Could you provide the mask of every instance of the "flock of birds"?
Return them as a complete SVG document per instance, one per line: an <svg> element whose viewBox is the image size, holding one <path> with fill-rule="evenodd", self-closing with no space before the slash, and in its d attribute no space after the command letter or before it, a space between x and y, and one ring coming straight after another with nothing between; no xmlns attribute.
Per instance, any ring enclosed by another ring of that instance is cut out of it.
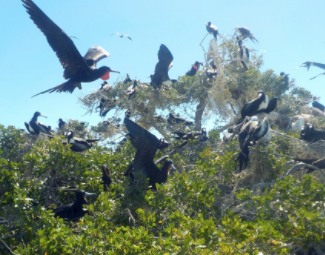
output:
<svg viewBox="0 0 325 255"><path fill-rule="evenodd" d="M106 82L112 72L120 73L106 66L97 68L97 62L109 56L108 52L99 46L91 47L83 58L70 37L60 28L31 0L22 0L24 6L37 27L42 31L51 47L56 54L64 70L64 77L67 81L59 85L34 95L56 92L73 92L75 88L82 89L81 83L94 81L100 78L105 80L100 89L108 90L112 87ZM129 119L128 111L124 120L124 124L128 132L127 136L136 150L133 163L128 168L124 175L130 177L131 182L135 181L135 174L141 172L144 178L149 178L149 184L154 190L156 184L166 182L170 169L174 168L172 160L166 160L160 169L156 165L167 157L154 162L154 157L158 149L162 150L168 147L169 143L163 139L159 139L153 134ZM248 160L249 148L266 135L269 129L269 125L267 117L260 123L256 115L260 113L271 113L276 107L278 98L269 99L263 91L259 91L257 98L244 105L242 109L237 131L239 138L240 151L238 158L241 172L244 163L246 168ZM158 62L155 67L154 75L150 75L151 82L146 85L159 89L163 86L169 86L178 81L169 78L168 71L172 66L173 56L165 45L161 44L158 53ZM59 207L53 211L56 216L71 220L80 218L87 212L81 206L87 203L86 196L96 195L71 187L62 189L76 192L76 198L74 203ZM249 51L243 41L247 38L254 42L258 41L247 27L236 27L237 37L236 37L243 65L247 69L246 62L249 58ZM26 129L33 135L45 134L51 138L56 134L50 127L38 121L38 117L47 117L36 111L29 123L25 122ZM71 144L70 149L76 152L81 152L90 149L94 143L100 139L83 139L75 137L72 129L65 134L67 141L63 144ZM185 141L178 148L184 146L189 139L198 139L203 142L208 140L206 129L204 127L201 131L175 132L176 138ZM178 117L171 113L167 120L160 116L154 116L159 121L166 121L172 124L181 123L187 126L193 125L193 122ZM314 133L325 136L325 131L321 133L309 124L302 132L302 136L306 139L314 139ZM112 183L108 167L103 164L102 169L103 174L102 178L105 191ZM133 82L126 92L130 99L139 85L137 80L131 80L129 73L123 83ZM110 109L107 105L114 107L115 101L100 100L100 115L105 116ZM185 75L190 76L195 76L203 63L196 61ZM206 26L207 31L213 35L215 39L220 35L216 26L208 22ZM208 77L216 77L218 73L217 65L213 61L209 63L211 67L207 72ZM307 69L313 65L325 69L325 65L312 62L304 62ZM67 124L60 118L58 128L62 128ZM281 73L285 82L289 82L288 74ZM120 38L125 37L132 40L129 36L116 33Z"/></svg>

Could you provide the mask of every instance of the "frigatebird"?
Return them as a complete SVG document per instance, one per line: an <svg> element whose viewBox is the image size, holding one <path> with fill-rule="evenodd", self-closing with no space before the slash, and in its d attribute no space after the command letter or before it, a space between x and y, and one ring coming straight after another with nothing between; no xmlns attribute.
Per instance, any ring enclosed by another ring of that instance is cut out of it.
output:
<svg viewBox="0 0 325 255"><path fill-rule="evenodd" d="M252 144L254 144L260 139L268 132L269 128L268 118L267 120L266 116L260 125L257 116L253 116L250 121L243 126L239 134L239 140L240 150L241 150L237 158L240 162L240 171L242 171L243 164L245 161L245 165L244 169L246 168L248 160L249 148Z"/></svg>
<svg viewBox="0 0 325 255"><path fill-rule="evenodd" d="M168 74L169 67L173 60L173 57L171 53L167 47L163 44L161 44L158 53L158 63L156 64L155 71L154 75L151 76L151 82L150 84L155 88L160 88L162 84L163 85L168 86L172 84L172 82L169 77Z"/></svg>
<svg viewBox="0 0 325 255"><path fill-rule="evenodd" d="M69 36L48 17L32 0L22 0L23 4L31 18L37 26L43 33L46 37L49 44L58 57L63 68L65 69L63 77L70 80L62 84L37 94L35 96L48 92L50 93L55 92L68 92L72 93L76 87L82 89L81 82L92 82L100 78L107 80L110 76L110 72L119 72L111 69L110 67L104 66L96 69L96 63L100 60L110 55L109 53L97 46L90 48L86 55L82 57L75 45Z"/></svg>
<svg viewBox="0 0 325 255"><path fill-rule="evenodd" d="M163 123L167 122L167 119L163 117L160 115L155 115L153 116L155 121L159 123Z"/></svg>
<svg viewBox="0 0 325 255"><path fill-rule="evenodd" d="M37 120L39 116L41 116L47 118L44 114L43 116L38 110L37 112L35 112L32 118L29 123L25 122L26 129L32 134L38 134L42 133L52 136L56 134L51 130L51 128L42 123Z"/></svg>
<svg viewBox="0 0 325 255"><path fill-rule="evenodd" d="M247 27L238 27L238 25L235 29L239 34L240 32L240 34L242 38L238 38L241 40L245 40L243 39L250 38L254 43L254 41L258 42L258 41L250 31Z"/></svg>
<svg viewBox="0 0 325 255"><path fill-rule="evenodd" d="M88 211L83 209L83 205L88 203L86 196L94 196L97 194L93 193L88 193L84 191L79 190L74 187L70 187L72 188L63 188L60 190L68 191L72 191L76 192L76 197L74 202L70 204L64 205L61 206L53 210L54 216L70 220L77 220L85 215L89 213Z"/></svg>
<svg viewBox="0 0 325 255"><path fill-rule="evenodd" d="M203 63L198 61L196 61L192 66L190 70L186 73L186 76L194 76L196 74L200 67L200 65L203 65Z"/></svg>
<svg viewBox="0 0 325 255"><path fill-rule="evenodd" d="M155 190L155 184L157 183L161 184L167 180L168 173L171 167L173 168L172 161L166 161L163 166L159 169L153 160L157 150L159 149L161 150L167 147L170 144L163 139L159 139L148 131L134 122L127 118L125 118L124 123L128 131L129 131L128 136L132 144L136 149L137 151L134 158L134 173L142 172L144 178L149 178L149 183Z"/></svg>
<svg viewBox="0 0 325 255"><path fill-rule="evenodd" d="M139 81L135 79L133 82L133 85L132 85L128 88L126 94L128 95L128 99L129 101L132 96L133 95L136 93L136 89L135 89L137 86Z"/></svg>
<svg viewBox="0 0 325 255"><path fill-rule="evenodd" d="M315 109L316 108L322 111L323 113L325 109L325 106L318 102L317 97L315 97L314 96L312 105Z"/></svg>
<svg viewBox="0 0 325 255"><path fill-rule="evenodd" d="M132 164L130 164L127 169L125 173L124 174L125 177L129 176L130 177L130 181L133 183L135 179L133 172L134 169L134 165Z"/></svg>
<svg viewBox="0 0 325 255"><path fill-rule="evenodd" d="M309 123L306 123L304 127L301 130L300 139L303 140L310 142L315 142L321 140L325 140L325 130L319 129L315 129L314 125Z"/></svg>
<svg viewBox="0 0 325 255"><path fill-rule="evenodd" d="M211 68L212 69L208 69L207 71L207 75L209 78L213 78L217 76L218 74L218 70L217 66L212 59L209 64Z"/></svg>
<svg viewBox="0 0 325 255"><path fill-rule="evenodd" d="M112 184L112 180L109 173L109 169L108 169L107 165L103 165L102 168L102 179L104 187L104 191L107 191L107 188Z"/></svg>
<svg viewBox="0 0 325 255"><path fill-rule="evenodd" d="M111 36L115 35L115 34L119 36L121 38L126 37L130 40L132 40L130 36L126 34L122 35L121 34L117 32L118 33L111 34Z"/></svg>
<svg viewBox="0 0 325 255"><path fill-rule="evenodd" d="M170 124L186 124L184 125L189 126L194 125L194 122L186 120L182 118L176 116L172 113L169 113L169 116L167 120Z"/></svg>
<svg viewBox="0 0 325 255"><path fill-rule="evenodd" d="M117 99L113 98L114 99L108 99L102 98L99 105L96 109L99 108L100 110L100 115L101 117L105 117L108 112L113 109L116 105L116 103Z"/></svg>
<svg viewBox="0 0 325 255"><path fill-rule="evenodd" d="M269 103L269 98L262 90L258 92L259 97L245 104L241 110L241 119L235 124L238 124L242 122L245 118L247 116L252 116L256 114L261 110L263 110L267 108Z"/></svg>
<svg viewBox="0 0 325 255"><path fill-rule="evenodd" d="M74 137L74 133L73 130L70 129L66 136L67 138L67 143L73 145L69 148L73 151L77 152L81 152L89 149L92 147L92 143L100 141L100 139L85 139L85 140L80 138Z"/></svg>
<svg viewBox="0 0 325 255"><path fill-rule="evenodd" d="M123 84L125 84L129 82L133 82L132 81L130 78L130 74L128 72L127 75L123 82Z"/></svg>
<svg viewBox="0 0 325 255"><path fill-rule="evenodd" d="M304 62L296 68L301 67L305 67L307 68L307 72L311 66L315 66L325 70L325 64L318 63L316 62L315 62L308 61Z"/></svg>
<svg viewBox="0 0 325 255"><path fill-rule="evenodd" d="M58 123L59 129L60 129L64 127L67 123L60 118L58 122L59 124Z"/></svg>
<svg viewBox="0 0 325 255"><path fill-rule="evenodd" d="M110 91L108 90L112 89L112 85L108 84L107 80L106 82L105 80L101 85L100 89L98 90L103 91Z"/></svg>
<svg viewBox="0 0 325 255"><path fill-rule="evenodd" d="M217 40L217 35L219 34L218 32L218 28L215 26L210 23L212 22L209 22L204 25L206 25L206 29L210 34L211 32L216 40Z"/></svg>

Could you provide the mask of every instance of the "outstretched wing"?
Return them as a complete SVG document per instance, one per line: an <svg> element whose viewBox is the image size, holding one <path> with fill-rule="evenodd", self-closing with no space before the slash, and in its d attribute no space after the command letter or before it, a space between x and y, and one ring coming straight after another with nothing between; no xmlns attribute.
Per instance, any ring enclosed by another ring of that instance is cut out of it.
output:
<svg viewBox="0 0 325 255"><path fill-rule="evenodd" d="M134 168L135 172L141 171L149 161L153 163L153 159L160 144L160 140L155 136L142 127L135 123L129 119L125 118L124 123L129 132L130 141L137 151L135 155L134 162Z"/></svg>
<svg viewBox="0 0 325 255"><path fill-rule="evenodd" d="M64 73L64 78L68 79L72 77L77 73L80 68L83 71L89 71L89 68L80 54L70 37L48 17L32 0L22 0L23 4L31 18L37 26L43 33L46 37L49 44L59 59L61 64L65 70Z"/></svg>
<svg viewBox="0 0 325 255"><path fill-rule="evenodd" d="M313 62L313 65L325 70L325 64L317 63L318 62Z"/></svg>
<svg viewBox="0 0 325 255"><path fill-rule="evenodd" d="M321 73L314 77L309 80L311 80L316 78L317 77L321 75L325 75L325 72Z"/></svg>
<svg viewBox="0 0 325 255"><path fill-rule="evenodd" d="M84 57L84 59L87 65L92 69L96 69L96 65L98 61L102 60L102 59L110 56L110 54L101 47L99 46L94 46L90 48Z"/></svg>
<svg viewBox="0 0 325 255"><path fill-rule="evenodd" d="M156 84L158 86L160 86L161 82L162 82L169 79L168 74L168 69L170 65L173 60L173 57L171 53L167 47L163 44L162 43L158 52L158 63L157 63L155 68L155 72L152 78L152 82Z"/></svg>

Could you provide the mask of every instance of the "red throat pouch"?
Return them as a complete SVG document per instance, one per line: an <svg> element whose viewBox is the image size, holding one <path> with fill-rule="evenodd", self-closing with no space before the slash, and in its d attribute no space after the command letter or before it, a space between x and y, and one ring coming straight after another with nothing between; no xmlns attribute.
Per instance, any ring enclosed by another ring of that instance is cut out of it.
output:
<svg viewBox="0 0 325 255"><path fill-rule="evenodd" d="M104 80L108 80L110 77L110 73L108 70L102 77L101 75L101 79Z"/></svg>

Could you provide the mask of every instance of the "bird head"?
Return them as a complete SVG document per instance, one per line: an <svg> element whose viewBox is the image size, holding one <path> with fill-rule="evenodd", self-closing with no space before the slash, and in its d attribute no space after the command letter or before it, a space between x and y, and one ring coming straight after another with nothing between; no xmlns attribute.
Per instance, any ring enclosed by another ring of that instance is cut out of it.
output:
<svg viewBox="0 0 325 255"><path fill-rule="evenodd" d="M104 74L101 77L102 80L108 80L110 77L110 72L120 73L119 71L113 70L109 67L107 66L103 66L98 69L100 73Z"/></svg>
<svg viewBox="0 0 325 255"><path fill-rule="evenodd" d="M204 25L209 26L211 25L211 22L208 22Z"/></svg>
<svg viewBox="0 0 325 255"><path fill-rule="evenodd" d="M158 149L162 150L166 148L171 144L169 143L165 140L164 139L160 139L160 144L158 148Z"/></svg>
<svg viewBox="0 0 325 255"><path fill-rule="evenodd" d="M87 199L86 200L86 196L94 196L97 194L95 193L86 193L88 192L78 190L77 192L76 190L76 200L81 202L81 204L87 204L89 203Z"/></svg>
<svg viewBox="0 0 325 255"><path fill-rule="evenodd" d="M168 174L170 170L171 169L176 170L176 169L173 164L173 161L171 160L166 160L164 164L165 165L168 167L167 170Z"/></svg>
<svg viewBox="0 0 325 255"><path fill-rule="evenodd" d="M38 111L34 113L34 117L36 117L36 118L40 116L47 118L47 116L43 115Z"/></svg>
<svg viewBox="0 0 325 255"><path fill-rule="evenodd" d="M105 176L109 177L109 170L107 166L108 165L103 165L102 167L103 175L107 175Z"/></svg>
<svg viewBox="0 0 325 255"><path fill-rule="evenodd" d="M258 117L256 116L252 116L251 119L251 121L259 121Z"/></svg>

